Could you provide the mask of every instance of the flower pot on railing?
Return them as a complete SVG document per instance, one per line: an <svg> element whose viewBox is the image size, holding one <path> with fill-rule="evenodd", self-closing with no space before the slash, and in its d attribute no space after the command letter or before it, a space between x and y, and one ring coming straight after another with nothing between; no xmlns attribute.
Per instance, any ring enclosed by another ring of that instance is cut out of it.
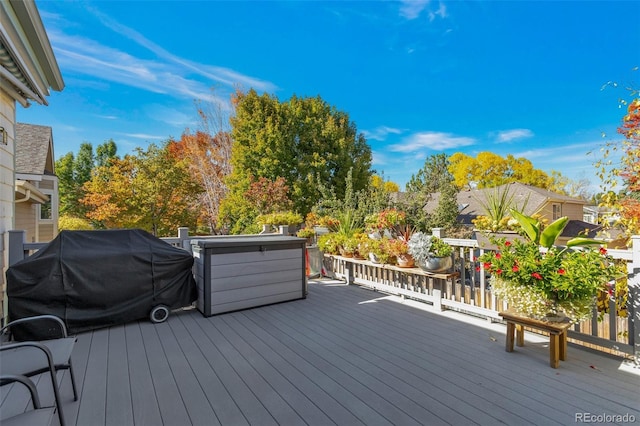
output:
<svg viewBox="0 0 640 426"><path fill-rule="evenodd" d="M415 262L413 258L410 254L398 254L397 257L397 264L399 267L406 268L411 268L415 266Z"/></svg>
<svg viewBox="0 0 640 426"><path fill-rule="evenodd" d="M453 261L451 256L441 257L435 257L427 257L423 262L419 262L418 266L422 269L429 272L443 272L449 270L453 267Z"/></svg>

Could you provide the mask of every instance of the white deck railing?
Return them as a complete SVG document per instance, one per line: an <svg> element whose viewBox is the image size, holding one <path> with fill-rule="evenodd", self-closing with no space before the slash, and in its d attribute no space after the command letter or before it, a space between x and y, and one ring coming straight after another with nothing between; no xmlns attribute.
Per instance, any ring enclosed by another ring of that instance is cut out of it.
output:
<svg viewBox="0 0 640 426"><path fill-rule="evenodd" d="M328 255L324 255L324 269L326 274L342 279L349 283L357 284L433 304L443 309L451 309L486 318L491 321L500 319L498 312L507 307L491 293L484 271L475 272L479 262L473 261L486 250L479 247L476 240L443 238L454 247L455 271L460 275L447 279L441 274L426 273L417 268L401 268L389 265L376 264L366 261ZM640 365L640 236L633 236L631 250L608 250L609 254L615 259L621 259L627 262L629 292L626 318L617 315L615 304L611 301L609 311L600 322L595 313L592 319L576 324L570 332L569 337L586 345L632 355ZM9 266L45 245L47 243L25 243L25 231L9 231ZM188 242L195 237L189 235L187 228L179 228L177 237L161 238L168 243L179 248L187 248Z"/></svg>
<svg viewBox="0 0 640 426"><path fill-rule="evenodd" d="M445 239L445 241L454 247L454 268L459 276L449 277L442 274L434 274L426 273L418 268L400 268L395 266L377 264L364 260L356 260L339 256L325 255L324 262L326 274L352 283L430 303L442 309L451 309L486 318L491 321L500 320L498 313L508 307L493 295L481 265L476 260L485 250L477 246L477 240ZM630 355L640 364L640 236L634 236L632 248L627 250L608 250L609 254L615 259L627 261L629 293L626 318L619 316L614 302L610 301L609 312L599 321L596 311L591 319L575 325L569 332L570 338L584 345ZM476 266L480 266L480 272L476 272Z"/></svg>

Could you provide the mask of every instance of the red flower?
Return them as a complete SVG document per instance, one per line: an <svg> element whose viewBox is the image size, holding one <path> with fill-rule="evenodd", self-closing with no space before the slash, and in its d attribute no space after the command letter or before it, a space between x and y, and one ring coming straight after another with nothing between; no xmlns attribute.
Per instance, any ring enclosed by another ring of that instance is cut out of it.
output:
<svg viewBox="0 0 640 426"><path fill-rule="evenodd" d="M563 275L567 272L563 269L561 268L559 269L558 269L557 273L561 275Z"/></svg>
<svg viewBox="0 0 640 426"><path fill-rule="evenodd" d="M501 257L501 255L498 251L495 255L496 260L497 259L500 259Z"/></svg>
<svg viewBox="0 0 640 426"><path fill-rule="evenodd" d="M599 251L601 255L606 255L607 253L607 249L603 247L600 247Z"/></svg>
<svg viewBox="0 0 640 426"><path fill-rule="evenodd" d="M476 266L475 270L479 272L481 270L480 266Z"/></svg>
<svg viewBox="0 0 640 426"><path fill-rule="evenodd" d="M541 280L544 278L537 272L535 272L531 274L531 276L539 280Z"/></svg>
<svg viewBox="0 0 640 426"><path fill-rule="evenodd" d="M506 246L504 247L508 247L512 245L513 244L509 241L505 241L504 245Z"/></svg>
<svg viewBox="0 0 640 426"><path fill-rule="evenodd" d="M514 265L512 268L513 273L514 272L518 272L519 270L519 269L518 265Z"/></svg>
<svg viewBox="0 0 640 426"><path fill-rule="evenodd" d="M484 268L485 269L490 269L492 265L490 262L486 262L483 264Z"/></svg>
<svg viewBox="0 0 640 426"><path fill-rule="evenodd" d="M497 275L502 274L503 270L502 272L502 269L497 269L496 272Z"/></svg>
<svg viewBox="0 0 640 426"><path fill-rule="evenodd" d="M473 259L474 262L478 260L478 257L476 256L474 256Z"/></svg>

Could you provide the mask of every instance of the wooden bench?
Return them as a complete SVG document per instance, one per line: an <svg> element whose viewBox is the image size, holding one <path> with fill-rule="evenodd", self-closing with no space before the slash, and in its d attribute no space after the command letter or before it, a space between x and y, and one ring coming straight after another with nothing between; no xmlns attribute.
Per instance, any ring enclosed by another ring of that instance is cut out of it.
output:
<svg viewBox="0 0 640 426"><path fill-rule="evenodd" d="M506 348L506 352L513 352L514 348L514 333L517 346L524 347L524 327L528 327L549 333L550 341L549 347L550 357L550 366L557 369L559 365L559 360L566 360L567 346L567 330L572 326L568 320L561 322L543 321L521 316L513 312L507 311L498 313L507 323Z"/></svg>

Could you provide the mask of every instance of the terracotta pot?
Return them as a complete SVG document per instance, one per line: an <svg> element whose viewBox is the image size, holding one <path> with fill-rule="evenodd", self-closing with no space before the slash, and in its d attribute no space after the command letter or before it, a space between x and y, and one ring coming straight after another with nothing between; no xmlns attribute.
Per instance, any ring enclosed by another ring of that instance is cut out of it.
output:
<svg viewBox="0 0 640 426"><path fill-rule="evenodd" d="M415 266L415 262L412 256L408 254L397 255L397 263L399 267L408 268L410 268Z"/></svg>

